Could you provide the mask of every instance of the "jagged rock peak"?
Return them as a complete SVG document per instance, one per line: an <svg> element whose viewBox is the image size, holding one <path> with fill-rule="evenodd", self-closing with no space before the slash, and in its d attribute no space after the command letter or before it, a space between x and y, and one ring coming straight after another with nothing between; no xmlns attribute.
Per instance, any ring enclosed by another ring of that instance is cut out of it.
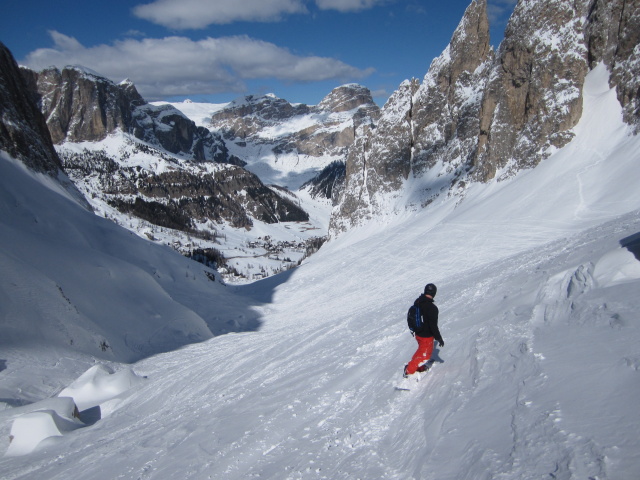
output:
<svg viewBox="0 0 640 480"><path fill-rule="evenodd" d="M392 198L398 196L410 176L419 176L439 162L444 165L442 175L455 176L477 143L479 101L486 79L482 76L487 68L479 68L492 60L493 53L489 44L489 27L486 10L486 0L476 0L467 9L449 44L442 54L432 62L422 84L416 79L404 81L385 104L375 128L363 129L363 135L356 139L347 159L345 185L340 198L333 212L330 228L332 234L344 231L381 213L393 203Z"/></svg>
<svg viewBox="0 0 640 480"><path fill-rule="evenodd" d="M489 43L490 39L486 0L475 0L469 6L454 33L449 44L440 56L433 61L420 87L415 93L409 114L412 128L413 154L411 168L414 174L419 174L439 162L452 165L456 168L467 161L475 146L479 130L478 120L479 102L485 87L487 70L494 57L494 53Z"/></svg>
<svg viewBox="0 0 640 480"><path fill-rule="evenodd" d="M215 118L240 117L255 115L265 120L281 120L296 115L308 113L309 107L303 104L292 104L286 100L280 98L273 94L268 94L260 96L249 95L231 102L226 108L214 115Z"/></svg>
<svg viewBox="0 0 640 480"><path fill-rule="evenodd" d="M450 71L449 84L454 84L458 77L463 72L473 73L476 68L486 60L491 50L489 24L487 12L487 0L474 0L466 10L464 16L453 34L445 54L449 54Z"/></svg>
<svg viewBox="0 0 640 480"><path fill-rule="evenodd" d="M353 110L362 107L369 107L375 104L369 89L358 84L346 84L333 89L317 106L318 110L334 112L344 112Z"/></svg>

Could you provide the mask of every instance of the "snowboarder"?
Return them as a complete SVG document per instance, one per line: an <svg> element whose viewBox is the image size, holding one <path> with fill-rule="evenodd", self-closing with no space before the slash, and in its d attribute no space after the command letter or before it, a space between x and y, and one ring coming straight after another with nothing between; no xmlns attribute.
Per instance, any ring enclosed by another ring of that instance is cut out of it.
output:
<svg viewBox="0 0 640 480"><path fill-rule="evenodd" d="M404 368L404 376L406 377L417 372L425 371L427 368L425 365L431 358L434 346L434 340L438 341L441 348L445 345L438 327L438 308L433 301L437 291L437 287L434 284L430 283L424 287L424 294L420 296L415 300L414 305L419 307L422 318L422 324L417 331L413 332L414 336L418 343L418 347L411 360Z"/></svg>

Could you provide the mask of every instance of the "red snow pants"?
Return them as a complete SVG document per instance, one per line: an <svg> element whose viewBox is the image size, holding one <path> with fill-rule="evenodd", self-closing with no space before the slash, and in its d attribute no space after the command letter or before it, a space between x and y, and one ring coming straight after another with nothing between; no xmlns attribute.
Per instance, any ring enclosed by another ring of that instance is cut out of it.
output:
<svg viewBox="0 0 640 480"><path fill-rule="evenodd" d="M419 365L431 359L432 354L434 346L434 337L421 337L416 335L415 338L418 343L418 347L411 360L407 365L406 374L412 374L416 372Z"/></svg>

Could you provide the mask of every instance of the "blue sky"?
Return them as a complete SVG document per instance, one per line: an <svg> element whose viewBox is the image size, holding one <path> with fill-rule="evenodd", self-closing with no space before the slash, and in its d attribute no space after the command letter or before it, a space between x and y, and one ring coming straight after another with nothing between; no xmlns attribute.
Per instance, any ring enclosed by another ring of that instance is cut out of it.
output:
<svg viewBox="0 0 640 480"><path fill-rule="evenodd" d="M191 99L195 101L226 102L242 95L272 93L291 102L316 104L335 87L352 81L368 87L381 105L403 80L414 77L422 79L432 61L445 48L471 0L129 0L91 2L76 0L34 0L12 1L4 0L0 20L0 39L12 52L20 64L39 70L48 66L83 65L117 82L129 77L147 101ZM516 0L489 0L492 44L498 45Z"/></svg>

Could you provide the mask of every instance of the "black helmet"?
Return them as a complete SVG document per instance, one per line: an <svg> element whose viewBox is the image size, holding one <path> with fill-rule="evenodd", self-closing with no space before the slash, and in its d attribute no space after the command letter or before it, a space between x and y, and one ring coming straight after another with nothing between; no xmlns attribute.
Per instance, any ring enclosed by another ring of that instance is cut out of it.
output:
<svg viewBox="0 0 640 480"><path fill-rule="evenodd" d="M434 284L430 283L426 285L424 289L424 294L432 297L436 297L435 296L437 292L437 288Z"/></svg>

